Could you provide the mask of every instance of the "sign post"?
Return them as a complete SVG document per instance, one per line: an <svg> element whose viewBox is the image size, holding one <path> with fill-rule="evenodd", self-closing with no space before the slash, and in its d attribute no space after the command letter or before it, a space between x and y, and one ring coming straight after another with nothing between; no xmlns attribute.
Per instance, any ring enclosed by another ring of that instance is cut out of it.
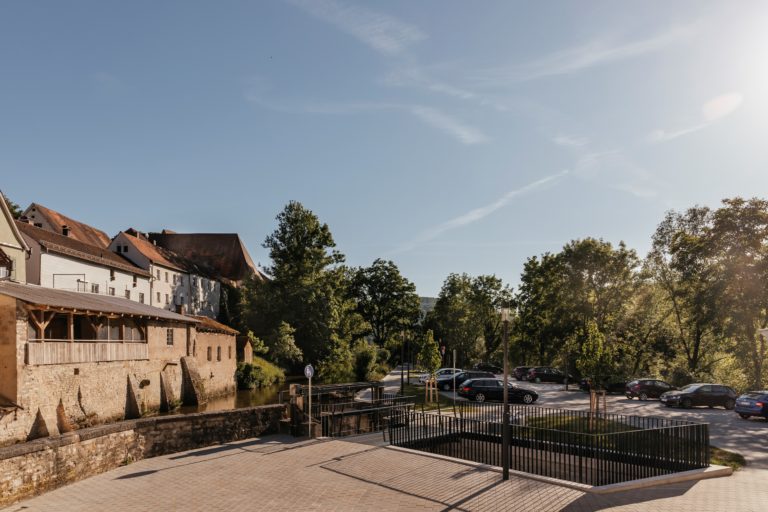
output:
<svg viewBox="0 0 768 512"><path fill-rule="evenodd" d="M501 310L501 319L503 323L503 355L504 359L503 368L503 424L502 447L502 470L503 480L509 480L510 458L510 426L509 389L509 365L508 361L509 353L508 325L510 312L506 307Z"/></svg>
<svg viewBox="0 0 768 512"><path fill-rule="evenodd" d="M312 378L314 374L314 369L311 364L307 364L304 369L304 374L308 381L308 420L309 437L312 438L313 436L312 419Z"/></svg>

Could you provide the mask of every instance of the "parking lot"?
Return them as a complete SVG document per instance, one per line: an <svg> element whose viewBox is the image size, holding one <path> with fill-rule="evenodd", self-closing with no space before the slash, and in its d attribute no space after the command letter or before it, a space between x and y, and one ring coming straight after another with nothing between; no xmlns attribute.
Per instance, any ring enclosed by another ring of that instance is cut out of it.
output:
<svg viewBox="0 0 768 512"><path fill-rule="evenodd" d="M760 419L743 420L733 411L726 410L721 407L714 408L700 407L685 409L664 406L657 400L640 401L636 399L631 400L620 394L606 394L607 412L615 414L664 417L706 423L710 424L710 440L712 445L741 454L745 457L750 467L768 469L768 449L766 449L766 434L768 434L768 421ZM589 394L579 390L577 385L571 385L567 392L563 384L533 383L511 379L515 385L531 389L539 393L539 398L534 405L544 407L583 410L589 410ZM453 398L453 392L441 392L444 397ZM457 396L456 400L465 400Z"/></svg>

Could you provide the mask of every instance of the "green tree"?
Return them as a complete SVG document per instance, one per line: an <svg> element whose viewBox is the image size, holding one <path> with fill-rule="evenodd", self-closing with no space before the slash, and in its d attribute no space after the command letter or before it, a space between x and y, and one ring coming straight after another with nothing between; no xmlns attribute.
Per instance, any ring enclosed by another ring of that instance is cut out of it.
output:
<svg viewBox="0 0 768 512"><path fill-rule="evenodd" d="M10 211L13 218L15 219L19 219L23 213L23 211L18 204L12 201L3 193L3 198Z"/></svg>
<svg viewBox="0 0 768 512"><path fill-rule="evenodd" d="M592 378L599 377L605 377L611 375L615 372L615 361L616 353L614 345L607 342L605 336L599 329L596 321L588 321L584 329L578 333L579 341L581 348L576 362L577 368L582 375Z"/></svg>
<svg viewBox="0 0 768 512"><path fill-rule="evenodd" d="M352 280L351 293L356 303L356 310L370 327L370 334L377 345L383 347L386 342L394 337L404 330L413 328L418 320L420 311L420 304L415 285L402 276L398 268L393 262L376 259L370 267L357 270Z"/></svg>
<svg viewBox="0 0 768 512"><path fill-rule="evenodd" d="M432 375L440 368L441 358L438 345L434 339L433 330L427 330L423 338L423 341L419 355L419 359L423 367Z"/></svg>
<svg viewBox="0 0 768 512"><path fill-rule="evenodd" d="M277 364L281 366L287 366L293 363L300 362L303 354L301 350L296 346L294 336L295 330L286 322L281 322L274 336L270 337L267 345L271 359Z"/></svg>

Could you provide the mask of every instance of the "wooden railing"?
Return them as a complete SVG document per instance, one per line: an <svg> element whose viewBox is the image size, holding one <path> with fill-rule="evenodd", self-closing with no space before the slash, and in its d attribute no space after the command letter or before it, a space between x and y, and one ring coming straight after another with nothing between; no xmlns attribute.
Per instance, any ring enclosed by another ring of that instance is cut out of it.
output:
<svg viewBox="0 0 768 512"><path fill-rule="evenodd" d="M118 361L131 360L148 360L148 346L146 342L100 342L82 341L68 342L57 341L55 342L29 342L26 346L26 363L30 365L43 365L77 363Z"/></svg>

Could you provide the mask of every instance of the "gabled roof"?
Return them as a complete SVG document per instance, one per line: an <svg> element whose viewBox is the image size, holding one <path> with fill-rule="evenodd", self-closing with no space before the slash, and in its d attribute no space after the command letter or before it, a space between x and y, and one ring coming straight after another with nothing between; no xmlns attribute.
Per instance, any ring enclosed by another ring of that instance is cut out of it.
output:
<svg viewBox="0 0 768 512"><path fill-rule="evenodd" d="M242 281L253 275L263 279L263 274L259 271L238 234L234 233L195 233L187 234L177 233L164 229L162 233L149 233L149 239L158 245L170 250L188 260L194 261L211 270L217 277L236 282Z"/></svg>
<svg viewBox="0 0 768 512"><path fill-rule="evenodd" d="M140 253L149 259L152 263L182 272L189 272L208 277L210 276L210 272L203 269L198 265L161 246L156 245L152 242L143 234L133 228L122 232L128 236L130 241Z"/></svg>
<svg viewBox="0 0 768 512"><path fill-rule="evenodd" d="M189 315L200 322L196 327L197 331L221 333L232 335L238 335L239 331L216 321L208 317L203 316Z"/></svg>
<svg viewBox="0 0 768 512"><path fill-rule="evenodd" d="M27 251L30 250L26 242L20 232L5 200L4 194L0 190L0 213L6 220L10 227L10 228L21 248Z"/></svg>
<svg viewBox="0 0 768 512"><path fill-rule="evenodd" d="M170 320L181 322L197 324L199 320L169 311L119 297L113 296L68 291L5 281L0 281L0 294L12 297L33 305L53 308L74 309L85 312L105 314L118 314Z"/></svg>
<svg viewBox="0 0 768 512"><path fill-rule="evenodd" d="M34 221L38 220L38 216L43 217L52 228L53 231L60 234L62 226L66 225L69 229L69 237L74 239L94 246L106 248L110 245L110 237L104 232L96 228L75 220L60 213L37 203L33 203L24 211L24 216L30 218L35 215Z"/></svg>
<svg viewBox="0 0 768 512"><path fill-rule="evenodd" d="M38 243L48 251L96 263L104 266L121 270L134 274L149 277L149 273L122 256L112 252L108 249L84 243L76 239L39 228L25 222L17 221L14 223L22 233Z"/></svg>

